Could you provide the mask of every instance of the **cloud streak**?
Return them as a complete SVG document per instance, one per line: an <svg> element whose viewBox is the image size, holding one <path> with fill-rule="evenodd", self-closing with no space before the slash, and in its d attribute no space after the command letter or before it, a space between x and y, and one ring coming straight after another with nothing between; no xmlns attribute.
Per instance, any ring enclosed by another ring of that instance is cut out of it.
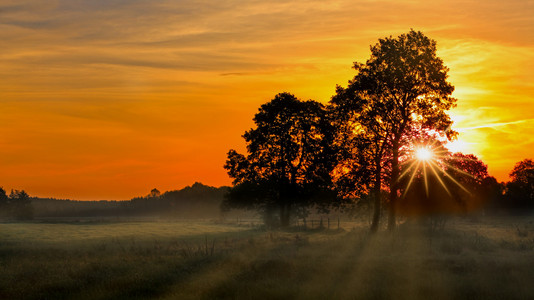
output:
<svg viewBox="0 0 534 300"><path fill-rule="evenodd" d="M528 122L534 121L534 119L524 119L526 120L521 120L506 122L499 122L474 126L471 127L457 128L457 130L462 132L464 131L476 129L487 128L491 128L495 129L497 127L519 124L523 123Z"/></svg>

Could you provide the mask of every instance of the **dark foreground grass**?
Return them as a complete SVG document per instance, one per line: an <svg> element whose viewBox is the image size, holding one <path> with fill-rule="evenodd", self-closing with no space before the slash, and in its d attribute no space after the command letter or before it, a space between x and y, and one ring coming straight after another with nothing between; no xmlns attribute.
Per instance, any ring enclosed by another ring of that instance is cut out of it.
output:
<svg viewBox="0 0 534 300"><path fill-rule="evenodd" d="M431 234L421 227L402 228L393 234L383 232L370 237L364 229L345 231L273 232L230 227L197 226L198 232L157 234L159 228L169 224L138 224L142 233L150 225L155 235L120 231L120 225L85 225L99 227L94 233L95 238L86 234L76 240L73 225L63 224L49 230L72 230L70 237L55 237L54 232L42 231L39 224L1 224L0 255L0 299L430 299L534 299L534 233L525 221L520 234L517 226L511 223L458 223L448 225L445 231ZM117 234L108 237L101 233L113 228ZM32 238L31 233L39 229L41 235Z"/></svg>

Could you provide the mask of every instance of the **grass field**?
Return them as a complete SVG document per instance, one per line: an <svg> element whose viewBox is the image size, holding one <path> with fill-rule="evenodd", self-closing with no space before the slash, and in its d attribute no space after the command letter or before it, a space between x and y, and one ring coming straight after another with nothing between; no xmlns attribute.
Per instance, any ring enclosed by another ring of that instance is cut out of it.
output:
<svg viewBox="0 0 534 300"><path fill-rule="evenodd" d="M266 231L256 228L198 221L192 222L157 222L8 223L0 224L0 299L430 299L534 299L534 224L529 218L468 221L460 219L448 223L444 231L431 233L419 226L402 226L393 234L382 232L370 237L365 227L352 224L348 230Z"/></svg>

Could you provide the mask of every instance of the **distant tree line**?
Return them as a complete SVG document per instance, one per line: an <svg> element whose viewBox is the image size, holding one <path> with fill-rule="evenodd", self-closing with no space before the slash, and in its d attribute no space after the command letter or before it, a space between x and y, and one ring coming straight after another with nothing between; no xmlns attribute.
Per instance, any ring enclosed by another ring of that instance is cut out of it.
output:
<svg viewBox="0 0 534 300"><path fill-rule="evenodd" d="M474 155L448 152L446 143L456 138L458 133L451 129L452 121L447 111L456 105L456 99L450 96L455 88L447 81L448 69L436 54L436 43L420 32L411 30L408 34L381 39L371 49L371 57L364 63L353 63L357 74L345 87L337 86L336 93L326 106L313 100L302 101L289 93L281 93L260 107L253 119L255 127L245 132L246 155L230 149L224 167L234 182L223 203L226 208L247 208L261 212L266 223L287 227L292 217L305 217L310 208L327 209L347 207L359 202L371 200L373 204L372 231L378 230L384 204L387 208L389 230L395 229L397 213L412 214L437 214L469 211L485 208L525 211L534 207L533 194L532 159L518 163L511 174L512 182L501 184L488 174L486 165ZM414 159L414 152L420 147L431 148L436 158L426 161Z"/></svg>
<svg viewBox="0 0 534 300"><path fill-rule="evenodd" d="M44 198L30 197L26 192L14 190L9 195L0 187L0 220L29 220L33 218L88 218L143 217L182 218L219 218L221 214L221 207L224 196L228 192L228 187L211 187L197 182L180 190L170 191L161 193L156 189L151 190L148 195L131 199L127 201L83 201L63 199Z"/></svg>
<svg viewBox="0 0 534 300"><path fill-rule="evenodd" d="M156 215L168 217L191 218L197 218L216 217L220 216L220 210L223 198L229 188L225 187L212 187L196 182L192 186L188 186L180 190L170 191L162 193L156 189L152 189L150 193L144 197L137 197L122 203L121 210L128 215Z"/></svg>

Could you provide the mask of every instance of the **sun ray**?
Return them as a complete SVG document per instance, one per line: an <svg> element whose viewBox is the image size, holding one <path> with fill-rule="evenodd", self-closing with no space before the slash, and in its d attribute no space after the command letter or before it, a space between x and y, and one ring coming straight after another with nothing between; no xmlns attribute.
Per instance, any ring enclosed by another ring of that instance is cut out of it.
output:
<svg viewBox="0 0 534 300"><path fill-rule="evenodd" d="M470 177L476 179L476 177L471 174L468 173L458 168L457 168L450 164L446 163L443 163L448 167L452 169L457 172L461 173L462 174Z"/></svg>
<svg viewBox="0 0 534 300"><path fill-rule="evenodd" d="M445 176L446 176L453 182L470 195L472 195L471 192L455 179L446 171L441 168L440 169Z"/></svg>
<svg viewBox="0 0 534 300"><path fill-rule="evenodd" d="M428 182L426 168L427 170L426 165L426 161L423 161L423 167L424 179L426 195L428 197L429 195Z"/></svg>
<svg viewBox="0 0 534 300"><path fill-rule="evenodd" d="M450 157L450 158L457 161L463 160L464 161L477 161L477 159L470 158L466 157L462 157L460 158L453 156Z"/></svg>
<svg viewBox="0 0 534 300"><path fill-rule="evenodd" d="M439 181L440 183L450 196L452 196L451 192L449 190L446 186L442 179L441 178L438 174L434 167L438 168L438 167L432 164L429 164L430 169L431 169L436 177Z"/></svg>
<svg viewBox="0 0 534 300"><path fill-rule="evenodd" d="M408 183L403 195L403 197L405 197L412 183L414 178L417 173L417 171L419 168L419 166L421 162L417 162L416 170L413 172Z"/></svg>
<svg viewBox="0 0 534 300"><path fill-rule="evenodd" d="M476 177L469 173L456 167L447 161L449 159L456 161L466 160L467 161L474 160L469 158L459 158L452 155L447 148L443 147L439 142L435 142L415 146L411 151L412 157L404 162L406 168L399 177L399 181L411 172L411 176L407 183L404 191L402 197L406 196L412 186L417 174L424 176L423 181L425 189L425 193L427 197L430 195L430 185L429 176L435 176L439 183L445 190L449 196L453 196L450 186L443 178L447 177L463 191L472 196L472 194L463 184L453 177L454 173L465 175L476 179ZM430 171L426 170L430 167Z"/></svg>
<svg viewBox="0 0 534 300"><path fill-rule="evenodd" d="M408 167L399 177L398 179L400 180L401 179L412 169L415 164L417 164L417 166L415 170L419 169L418 168L419 162L417 160L413 159Z"/></svg>

